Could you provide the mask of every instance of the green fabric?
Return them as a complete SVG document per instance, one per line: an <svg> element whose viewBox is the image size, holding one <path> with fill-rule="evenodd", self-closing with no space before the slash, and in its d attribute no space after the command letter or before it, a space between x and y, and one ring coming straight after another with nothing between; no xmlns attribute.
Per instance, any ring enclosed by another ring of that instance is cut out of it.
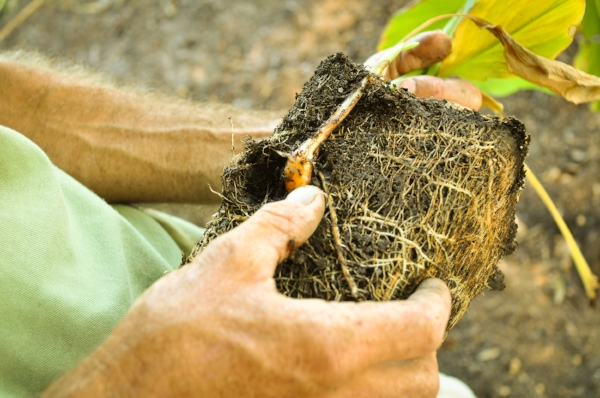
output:
<svg viewBox="0 0 600 398"><path fill-rule="evenodd" d="M150 216L158 222L169 234L177 244L182 252L183 251L188 255L190 255L195 243L202 239L205 230L189 222L179 218L157 210L148 208L141 208L142 211Z"/></svg>
<svg viewBox="0 0 600 398"><path fill-rule="evenodd" d="M0 126L0 396L37 396L53 381L69 370L101 344L138 296L163 274L177 268L181 260L181 250L178 244L156 220L143 211L122 205L112 207L64 172L54 166L40 148L20 134ZM193 234L198 235L199 227Z"/></svg>

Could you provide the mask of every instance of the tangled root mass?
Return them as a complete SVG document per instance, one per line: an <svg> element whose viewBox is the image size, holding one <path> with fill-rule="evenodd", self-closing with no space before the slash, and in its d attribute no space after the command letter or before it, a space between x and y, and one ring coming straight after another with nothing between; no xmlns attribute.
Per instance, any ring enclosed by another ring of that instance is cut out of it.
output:
<svg viewBox="0 0 600 398"><path fill-rule="evenodd" d="M513 117L502 120L454 106L444 101L418 99L404 90L392 91L385 82L378 80L367 88L366 93L349 115L322 146L316 163L312 183L328 192L328 206L322 221L308 242L296 250L293 256L278 266L275 276L278 289L287 296L298 298L321 298L327 300L390 300L407 298L426 277L439 277L447 283L454 297L449 329L461 318L472 299L484 289L503 287L503 278L497 267L499 259L515 250L515 208L524 180L523 162L527 152L528 139L523 125ZM283 199L286 194L281 177L286 160L277 153L290 153L319 128L368 73L364 68L352 63L344 54L336 54L323 61L297 98L295 103L269 140L247 142L245 150L223 174L223 202L210 223L206 234L195 250L195 256L213 239L240 224L265 203Z"/></svg>

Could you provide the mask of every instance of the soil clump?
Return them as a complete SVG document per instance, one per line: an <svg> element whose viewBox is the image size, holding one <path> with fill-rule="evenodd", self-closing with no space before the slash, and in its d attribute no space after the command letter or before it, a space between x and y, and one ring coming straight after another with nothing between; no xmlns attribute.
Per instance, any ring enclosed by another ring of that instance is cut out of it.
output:
<svg viewBox="0 0 600 398"><path fill-rule="evenodd" d="M313 236L276 270L275 277L278 289L287 296L298 298L320 298L328 300L387 300L407 298L426 277L439 277L447 283L454 297L449 329L453 327L467 309L471 300L486 288L502 289L503 277L497 267L499 259L515 250L515 213L524 178L523 162L527 153L528 139L523 125L514 118L501 119L458 107L445 101L417 99L405 90L394 91L380 78L369 84L361 100L320 149L311 183L328 193L328 205L322 221ZM243 222L265 203L283 199L287 194L281 177L287 159L281 153L292 153L303 141L312 136L369 72L340 53L325 59L316 70L271 138L263 141L247 141L245 149L223 173L223 201L192 256L196 255L212 240Z"/></svg>

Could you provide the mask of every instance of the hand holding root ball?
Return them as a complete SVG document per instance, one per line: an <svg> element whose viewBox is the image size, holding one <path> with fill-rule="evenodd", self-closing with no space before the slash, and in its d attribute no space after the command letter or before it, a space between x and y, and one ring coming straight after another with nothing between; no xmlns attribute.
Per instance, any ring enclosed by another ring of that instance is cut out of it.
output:
<svg viewBox="0 0 600 398"><path fill-rule="evenodd" d="M267 204L240 226L212 242L194 262L162 278L141 296L104 344L81 364L51 387L46 396L66 396L80 394L88 396L110 396L116 394L136 396L269 397L362 397L435 396L439 384L435 353L442 341L450 309L450 297L446 286L438 280L426 280L407 301L346 303L290 299L277 292L272 276L276 265L288 256L293 248L305 242L317 226L324 212L324 198L318 188L309 186L294 191L286 200Z"/></svg>
<svg viewBox="0 0 600 398"><path fill-rule="evenodd" d="M408 77L400 82L399 87L407 89L418 97L426 98L433 97L437 99L445 99L462 106L476 110L480 109L482 102L481 92L469 81L457 79L445 79L437 77L424 75ZM451 39L444 33L438 30L419 34L407 42L420 42L419 46L415 48L401 53L390 65L387 71L386 77L392 80L412 71L428 67L440 62L448 56L452 50ZM374 65L383 56L384 52L379 52L368 59L365 65Z"/></svg>
<svg viewBox="0 0 600 398"><path fill-rule="evenodd" d="M450 312L451 300L445 283L434 279L425 280L414 293L405 301L342 303L310 299L298 300L285 297L277 291L273 277L275 267L314 232L324 213L324 197L317 187L307 186L293 191L286 200L267 204L241 225L212 242L192 263L162 278L140 297L102 346L49 389L45 396L111 396L296 397L435 397L439 381L435 352L442 342ZM414 38L421 41L421 46L400 56L389 68L390 77L437 62L449 53L442 44L450 41L437 33ZM445 95L447 99L474 108L480 107L471 97L477 97L478 91L453 93L451 83L430 77L415 81L417 96ZM432 93L431 87L444 87ZM403 82L410 89L410 82Z"/></svg>

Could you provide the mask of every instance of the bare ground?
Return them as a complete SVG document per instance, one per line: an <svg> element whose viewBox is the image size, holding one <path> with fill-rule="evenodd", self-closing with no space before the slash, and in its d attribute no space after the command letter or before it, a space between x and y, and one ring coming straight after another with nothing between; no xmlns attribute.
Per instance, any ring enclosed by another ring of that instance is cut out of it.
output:
<svg viewBox="0 0 600 398"><path fill-rule="evenodd" d="M0 50L26 48L81 63L117 79L195 101L221 101L245 108L284 110L293 105L294 97L322 58L342 50L355 60L363 60L374 51L378 35L388 17L405 1L379 0L290 0L284 1L260 0L140 0L136 1L112 0L91 1L63 0L45 5L0 45ZM518 211L522 226L518 238L520 249L502 264L508 288L502 292L491 292L476 299L467 314L449 336L439 354L440 370L465 380L480 397L600 397L600 319L596 310L589 307L565 246L549 215L531 188L525 189ZM509 114L522 119L532 137L529 165L546 186L571 227L595 273L600 275L600 213L596 210L600 204L600 116L591 112L584 106L574 106L558 98L535 92L525 92L503 100ZM200 211L196 205L162 206L166 209L202 224L212 209ZM19 0L15 9L0 18L0 29L26 2Z"/></svg>

